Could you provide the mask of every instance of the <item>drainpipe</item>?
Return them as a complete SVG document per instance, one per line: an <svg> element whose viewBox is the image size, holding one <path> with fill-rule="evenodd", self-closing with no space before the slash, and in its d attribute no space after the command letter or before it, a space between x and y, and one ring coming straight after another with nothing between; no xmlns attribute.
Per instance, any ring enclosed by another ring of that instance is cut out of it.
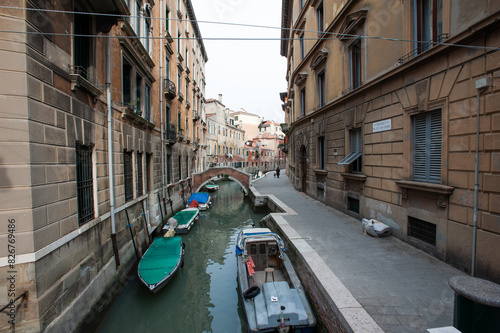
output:
<svg viewBox="0 0 500 333"><path fill-rule="evenodd" d="M161 156L162 190L162 197L165 198L165 185L166 181L165 176L165 155L164 132L164 123L165 121L163 117L163 96L164 98L163 91L163 46L161 42L160 43L160 119L161 127L160 125L161 131ZM164 21L163 16L163 0L160 0L160 36L162 36L164 30L165 30L163 25ZM158 202L158 203L161 211L161 202ZM162 39L159 40L162 41L164 40Z"/></svg>
<svg viewBox="0 0 500 333"><path fill-rule="evenodd" d="M476 249L477 231L478 209L478 199L479 177L479 144L480 122L480 97L481 93L485 91L489 87L491 78L487 77L477 80L476 79L477 101L477 116L476 141L475 164L475 174L474 197L474 204L473 227L473 232L472 255L471 272L471 276L475 277L475 269Z"/></svg>
<svg viewBox="0 0 500 333"><path fill-rule="evenodd" d="M112 111L111 88L111 34L110 32L107 39L106 37L106 91L108 112L107 116L108 134L108 172L109 176L110 206L110 214L112 230L111 232L111 236L115 259L117 269L120 265L119 252L116 237L115 212L114 191L114 183L113 160L113 128L112 124L113 118Z"/></svg>

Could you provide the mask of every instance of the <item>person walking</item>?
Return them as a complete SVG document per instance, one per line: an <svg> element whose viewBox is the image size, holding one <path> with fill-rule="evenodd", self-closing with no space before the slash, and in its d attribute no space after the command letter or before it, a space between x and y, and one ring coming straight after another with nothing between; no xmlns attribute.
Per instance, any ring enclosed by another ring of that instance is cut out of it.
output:
<svg viewBox="0 0 500 333"><path fill-rule="evenodd" d="M280 169L278 165L276 169L276 175L278 179L280 175Z"/></svg>

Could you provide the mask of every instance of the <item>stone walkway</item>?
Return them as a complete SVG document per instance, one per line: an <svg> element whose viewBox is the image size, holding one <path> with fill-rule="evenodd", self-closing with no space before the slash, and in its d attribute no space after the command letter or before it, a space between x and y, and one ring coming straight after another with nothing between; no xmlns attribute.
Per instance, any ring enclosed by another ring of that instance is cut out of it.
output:
<svg viewBox="0 0 500 333"><path fill-rule="evenodd" d="M448 284L450 278L464 273L437 259L405 243L394 237L376 238L364 234L361 227L361 221L340 212L295 190L284 173L278 178L273 177L273 172L253 182L253 187L262 195L272 195L291 209L294 213L281 215L294 231L300 235L319 256L338 279L380 327L385 332L396 333L425 332L429 328L452 326L454 295Z"/></svg>

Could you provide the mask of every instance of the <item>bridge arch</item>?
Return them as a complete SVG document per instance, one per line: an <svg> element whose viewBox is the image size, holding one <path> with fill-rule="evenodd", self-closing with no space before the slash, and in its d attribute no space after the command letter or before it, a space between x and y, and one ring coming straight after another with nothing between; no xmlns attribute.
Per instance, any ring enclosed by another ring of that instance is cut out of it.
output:
<svg viewBox="0 0 500 333"><path fill-rule="evenodd" d="M203 186L213 180L217 179L221 175L228 175L230 180L237 182L242 188L246 195L248 195L252 180L251 174L249 174L232 167L214 167L202 172L193 174L193 188L195 188L197 192L201 190Z"/></svg>

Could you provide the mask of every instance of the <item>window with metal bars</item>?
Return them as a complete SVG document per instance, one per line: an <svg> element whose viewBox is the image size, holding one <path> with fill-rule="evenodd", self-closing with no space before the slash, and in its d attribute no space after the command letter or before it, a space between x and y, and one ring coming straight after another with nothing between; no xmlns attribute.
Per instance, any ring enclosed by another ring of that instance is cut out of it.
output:
<svg viewBox="0 0 500 333"><path fill-rule="evenodd" d="M124 175L125 197L125 202L129 201L133 199L133 171L132 156L132 152L130 152L124 151L123 155L124 161Z"/></svg>
<svg viewBox="0 0 500 333"><path fill-rule="evenodd" d="M408 217L408 236L413 237L434 246L436 245L436 225L413 217Z"/></svg>
<svg viewBox="0 0 500 333"><path fill-rule="evenodd" d="M143 194L143 157L142 159L143 154L141 153L137 153L137 194L138 196L142 196Z"/></svg>
<svg viewBox="0 0 500 333"><path fill-rule="evenodd" d="M93 177L92 146L78 143L76 145L76 166L77 188L78 221L80 226L93 219L94 217L94 202Z"/></svg>
<svg viewBox="0 0 500 333"><path fill-rule="evenodd" d="M420 114L413 116L413 180L418 181L437 183L441 183L441 150L442 140L441 117L441 110L438 110Z"/></svg>

